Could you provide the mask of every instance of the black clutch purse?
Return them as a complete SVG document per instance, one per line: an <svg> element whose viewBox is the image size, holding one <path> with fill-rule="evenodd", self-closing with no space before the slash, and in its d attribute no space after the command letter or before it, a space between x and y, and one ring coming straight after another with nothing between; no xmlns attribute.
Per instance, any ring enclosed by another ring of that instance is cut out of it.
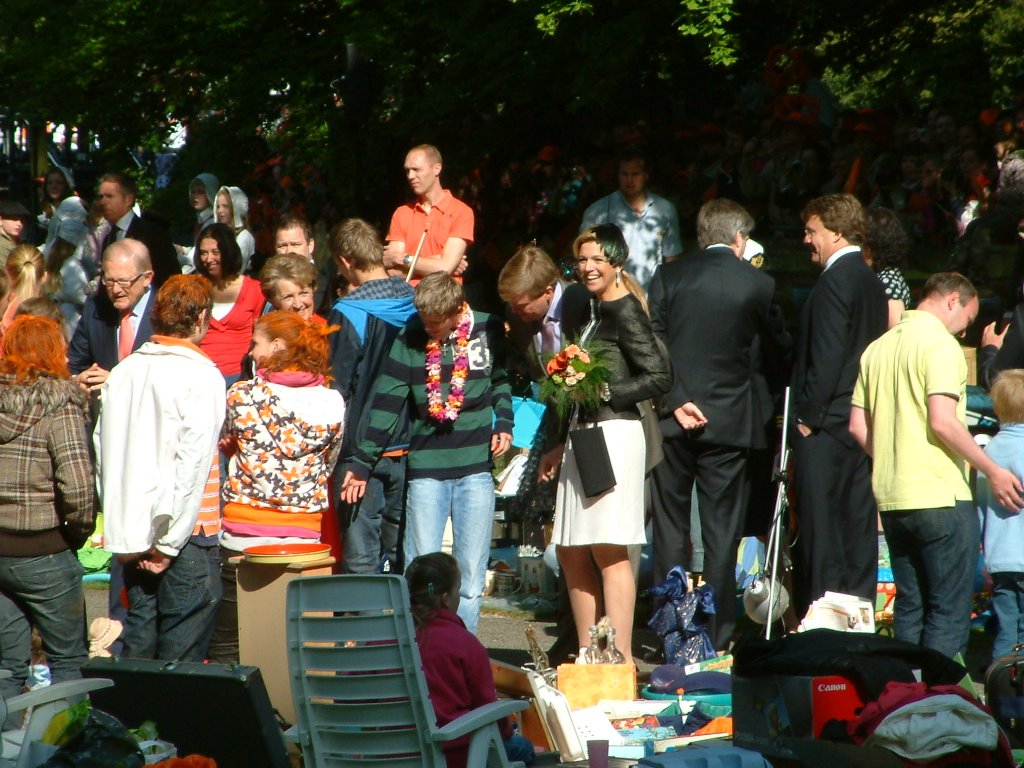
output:
<svg viewBox="0 0 1024 768"><path fill-rule="evenodd" d="M574 455L584 495L588 497L599 496L617 485L602 427L598 425L574 429L569 432L569 438Z"/></svg>

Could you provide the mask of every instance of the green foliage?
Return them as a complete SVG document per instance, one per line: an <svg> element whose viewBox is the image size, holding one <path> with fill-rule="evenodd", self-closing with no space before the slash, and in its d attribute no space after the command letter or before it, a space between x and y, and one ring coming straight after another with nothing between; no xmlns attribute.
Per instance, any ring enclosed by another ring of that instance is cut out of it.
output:
<svg viewBox="0 0 1024 768"><path fill-rule="evenodd" d="M827 14L807 14L796 26L800 40L813 46L829 65L827 80L846 107L887 107L901 104L912 108L933 104L950 105L967 116L992 103L999 89L994 83L998 70L1013 61L1014 70L1021 65L1021 49L996 51L979 43L983 36L1019 28L1019 15L1012 21L993 0L882 0L872 5L868 14L863 4L845 0L833 0ZM843 19L858 18L857 25L842 25ZM1020 12L1020 0L1014 0L1013 4Z"/></svg>
<svg viewBox="0 0 1024 768"><path fill-rule="evenodd" d="M152 741L158 739L159 735L156 723L152 720L145 720L138 728L130 729L130 733L139 741Z"/></svg>
<svg viewBox="0 0 1024 768"><path fill-rule="evenodd" d="M678 31L684 35L705 39L709 47L707 59L712 65L729 67L738 61L737 41L736 36L730 32L730 25L736 13L732 0L682 0L683 13L678 26Z"/></svg>
<svg viewBox="0 0 1024 768"><path fill-rule="evenodd" d="M675 23L677 31L684 36L693 37L706 42L708 48L706 59L711 65L729 67L737 62L737 40L729 29L730 23L736 14L732 0L676 0L679 13ZM546 36L554 36L563 20L574 16L585 15L589 17L595 17L594 3L587 0L545 0L535 18L537 29ZM514 3L520 3L528 0L510 0Z"/></svg>
<svg viewBox="0 0 1024 768"><path fill-rule="evenodd" d="M582 13L593 13L593 4L587 0L570 0L566 2L545 2L541 11L535 17L538 29L546 35L554 35L562 18ZM512 0L512 2L520 2L523 0Z"/></svg>
<svg viewBox="0 0 1024 768"><path fill-rule="evenodd" d="M1024 15L1024 0L1007 0L992 8L988 22L982 26L980 33L981 46L988 57L996 94L1002 103L1008 103L1013 95L1011 91L1011 80L1024 69L1022 58L1024 51L1024 26L1020 23Z"/></svg>
<svg viewBox="0 0 1024 768"><path fill-rule="evenodd" d="M290 3L265 3L109 0L101 7L75 0L40 5L36 0L4 0L0 40L0 75L5 85L1 111L17 119L74 124L101 137L109 168L129 168L127 149L159 147L175 124L187 125L194 141L181 160L180 177L208 169L237 184L273 149L282 152L292 166L315 165L344 203L361 211L372 201L392 203L403 191L399 162L406 147L427 140L446 150L446 179L454 181L484 154L521 156L571 136L575 147L605 146L614 127L642 119L655 124L712 115L717 107L730 105L745 82L759 81L771 46L813 48L828 66L826 80L847 107L944 102L962 105L965 113L1010 99L1010 79L1024 67L1024 0L828 0L761 0L491 0L485 3L348 0L296 0Z"/></svg>

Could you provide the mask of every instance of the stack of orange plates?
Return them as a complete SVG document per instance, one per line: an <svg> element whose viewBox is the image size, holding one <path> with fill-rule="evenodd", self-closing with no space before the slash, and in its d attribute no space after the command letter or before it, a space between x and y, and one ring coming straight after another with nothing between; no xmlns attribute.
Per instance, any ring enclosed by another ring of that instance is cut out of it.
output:
<svg viewBox="0 0 1024 768"><path fill-rule="evenodd" d="M249 547L243 551L248 562L266 564L281 564L311 562L327 558L330 553L330 547L325 544L315 542L313 543L274 544Z"/></svg>

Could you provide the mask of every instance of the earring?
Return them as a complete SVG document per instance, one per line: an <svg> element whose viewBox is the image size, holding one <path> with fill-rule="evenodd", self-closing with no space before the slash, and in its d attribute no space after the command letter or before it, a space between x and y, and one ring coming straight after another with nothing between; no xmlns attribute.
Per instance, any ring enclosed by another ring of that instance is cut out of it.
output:
<svg viewBox="0 0 1024 768"><path fill-rule="evenodd" d="M619 286L621 281L621 270L617 271L616 272L615 280L616 286Z"/></svg>

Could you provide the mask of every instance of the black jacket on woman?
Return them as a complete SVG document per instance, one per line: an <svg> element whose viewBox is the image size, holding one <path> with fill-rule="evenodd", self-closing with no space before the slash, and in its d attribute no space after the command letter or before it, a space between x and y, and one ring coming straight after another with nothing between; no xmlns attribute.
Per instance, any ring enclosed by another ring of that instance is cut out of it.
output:
<svg viewBox="0 0 1024 768"><path fill-rule="evenodd" d="M640 420L639 403L666 394L671 386L671 371L668 361L656 341L649 317L636 297L630 294L618 299L609 301L591 300L591 312L599 322L590 343L598 342L606 351L606 363L611 372L609 380L611 399L594 414L584 414L587 419L599 421L615 418ZM569 329L568 337L575 338L585 329L585 321L583 327Z"/></svg>

